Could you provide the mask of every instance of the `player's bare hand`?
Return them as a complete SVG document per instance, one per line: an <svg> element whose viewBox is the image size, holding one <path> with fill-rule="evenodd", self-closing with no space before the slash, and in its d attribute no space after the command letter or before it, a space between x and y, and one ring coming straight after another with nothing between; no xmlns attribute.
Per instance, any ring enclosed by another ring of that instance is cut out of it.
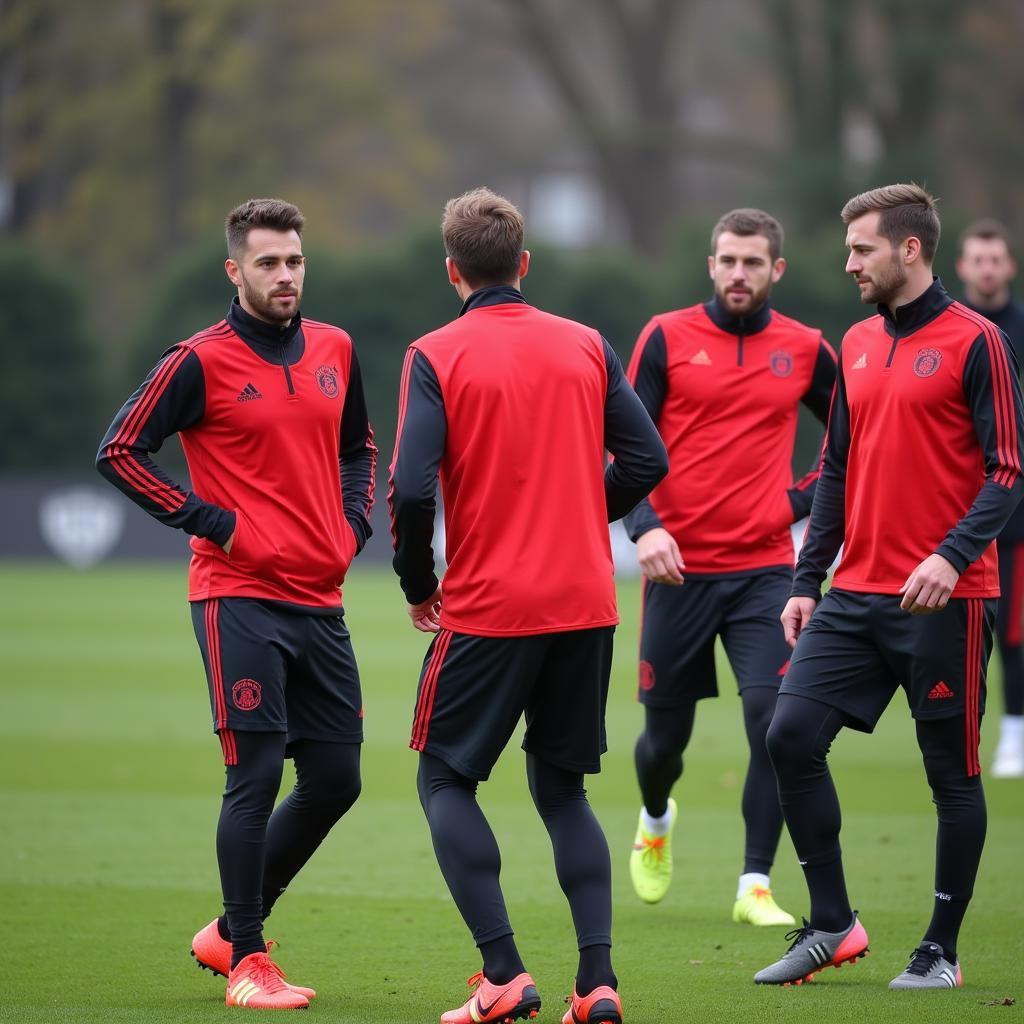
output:
<svg viewBox="0 0 1024 1024"><path fill-rule="evenodd" d="M637 541L637 553L639 565L647 579L655 582L678 586L683 583L683 571L685 566L676 541L666 529L655 528L643 534Z"/></svg>
<svg viewBox="0 0 1024 1024"><path fill-rule="evenodd" d="M415 605L408 605L408 613L414 627L421 632L436 633L440 631L440 617L442 602L442 590L440 585L427 600Z"/></svg>
<svg viewBox="0 0 1024 1024"><path fill-rule="evenodd" d="M959 578L959 573L950 562L940 555L932 554L917 566L900 589L902 596L900 608L916 615L932 614L945 608Z"/></svg>
<svg viewBox="0 0 1024 1024"><path fill-rule="evenodd" d="M785 638L790 647L794 647L801 633L809 621L815 609L817 602L814 598L802 596L789 598L780 617L784 630Z"/></svg>

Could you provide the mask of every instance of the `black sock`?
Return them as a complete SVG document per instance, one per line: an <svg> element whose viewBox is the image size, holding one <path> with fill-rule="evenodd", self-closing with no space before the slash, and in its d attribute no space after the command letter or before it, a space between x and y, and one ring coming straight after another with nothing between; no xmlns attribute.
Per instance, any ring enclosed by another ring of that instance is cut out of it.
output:
<svg viewBox="0 0 1024 1024"><path fill-rule="evenodd" d="M611 965L610 946L602 945L590 945L579 950L579 961L575 984L577 995L584 997L600 986L607 986L617 991L617 978Z"/></svg>
<svg viewBox="0 0 1024 1024"><path fill-rule="evenodd" d="M667 801L674 785L683 773L683 753L692 733L696 704L688 703L677 707L666 708L645 706L645 728L638 738L634 753L637 776L644 806L651 817L661 817L667 812Z"/></svg>
<svg viewBox="0 0 1024 1024"><path fill-rule="evenodd" d="M750 756L742 798L742 810L745 827L745 851L743 873L758 873L769 875L779 843L783 822L775 774L767 751L766 736L777 703L778 691L773 687L750 687L741 692L745 730L750 750Z"/></svg>
<svg viewBox="0 0 1024 1024"><path fill-rule="evenodd" d="M514 941L513 936L509 934L482 944L479 948L483 961L483 972L488 981L498 985L505 985L526 970L522 962Z"/></svg>
<svg viewBox="0 0 1024 1024"><path fill-rule="evenodd" d="M826 758L832 741L847 720L843 713L822 703L792 694L779 695L775 714L767 734L767 746L778 782L779 799L788 829L805 874L811 901L810 921L813 927L828 932L838 932L848 927L852 918L845 882L839 842L841 812Z"/></svg>

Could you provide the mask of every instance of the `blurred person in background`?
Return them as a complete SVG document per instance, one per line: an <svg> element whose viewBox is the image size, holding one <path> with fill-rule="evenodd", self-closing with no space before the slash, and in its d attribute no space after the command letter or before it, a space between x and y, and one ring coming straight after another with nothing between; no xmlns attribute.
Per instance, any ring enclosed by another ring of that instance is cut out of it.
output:
<svg viewBox="0 0 1024 1024"><path fill-rule="evenodd" d="M611 957L611 866L606 839L585 795L584 774L598 772L605 747L605 712L617 611L608 523L625 515L668 471L665 449L610 346L595 329L539 311L527 302L519 287L529 268L521 214L511 203L485 188L448 201L442 222L448 277L464 305L458 319L411 344L404 364L389 498L395 547L394 562L415 628L435 634L422 666L410 746L419 752L418 789L442 874L481 954L482 970L468 980L475 990L465 1005L441 1015L442 1024L471 1024L537 1016L541 1000L516 946L499 879L500 851L475 796L525 713L526 769L531 796L551 838L557 875L575 923L579 960L566 1024L619 1024L622 1013ZM443 496L448 566L442 586L434 572L433 536L438 475ZM615 458L605 469L606 447Z"/></svg>
<svg viewBox="0 0 1024 1024"><path fill-rule="evenodd" d="M1001 595L996 618L996 633L1002 663L1004 706L998 742L991 770L993 778L1024 778L1024 649L1022 645L1022 620L1024 616L1024 506L1018 506L997 539ZM960 236L960 249L956 272L964 286L965 304L998 326L1008 338L1016 356L1018 374L1024 365L1024 306L1013 298L1010 287L1018 272L1007 229L997 221L985 218L968 226Z"/></svg>
<svg viewBox="0 0 1024 1024"><path fill-rule="evenodd" d="M643 804L629 862L635 892L648 903L658 903L668 891L673 871L672 838L678 812L671 791L683 772L683 754L691 738L698 700L718 696L714 642L720 637L737 680L750 754L742 801L746 846L733 909L733 921L758 925L793 925L795 919L775 903L769 877L784 822L764 740L790 653L779 619L791 588L794 554L790 525L807 515L814 492L816 470L794 485L791 462L800 403L825 423L835 378L836 356L819 331L774 311L769 304L773 286L784 276L783 231L777 220L759 209L736 209L724 215L713 228L708 268L715 292L709 302L655 316L640 335L627 374L669 449L670 475L624 520L644 574L638 694L645 711L645 726L635 746L635 763Z"/></svg>
<svg viewBox="0 0 1024 1024"><path fill-rule="evenodd" d="M191 948L198 964L228 978L226 1003L253 1009L304 1008L316 992L289 984L269 956L261 927L282 892L359 795L363 711L358 670L345 622L340 588L352 559L369 538L376 452L367 413L358 361L350 337L341 329L300 316L305 267L301 237L305 219L294 205L275 199L254 199L240 205L226 218L227 276L238 291L224 320L171 347L116 416L101 444L96 464L106 478L157 520L192 535L189 592L193 623L208 677L212 712L226 767L226 784L216 836L225 913L196 934ZM192 484L191 491L174 482L151 458L172 434L180 434ZM295 760L296 786L274 810L286 757Z"/></svg>

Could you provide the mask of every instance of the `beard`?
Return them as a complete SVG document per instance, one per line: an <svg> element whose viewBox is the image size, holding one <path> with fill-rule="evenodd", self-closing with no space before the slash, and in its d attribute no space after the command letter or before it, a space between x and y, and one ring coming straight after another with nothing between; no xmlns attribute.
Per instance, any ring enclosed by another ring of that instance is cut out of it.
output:
<svg viewBox="0 0 1024 1024"><path fill-rule="evenodd" d="M750 290L745 293L730 293L728 289L723 290L716 288L716 296L721 307L736 316L745 316L760 309L769 299L773 284L770 281L758 290Z"/></svg>
<svg viewBox="0 0 1024 1024"><path fill-rule="evenodd" d="M885 305L890 303L906 283L907 279L907 270L895 254L887 269L875 279L868 282L868 289L861 294L861 301L866 304Z"/></svg>
<svg viewBox="0 0 1024 1024"><path fill-rule="evenodd" d="M286 315L280 306L274 302L274 297L282 293L275 290L268 293L261 292L242 275L242 285L243 293L247 303L259 318L275 324L285 325L290 322L298 310L302 294L301 288L297 287L291 290L295 296L295 302L290 312Z"/></svg>

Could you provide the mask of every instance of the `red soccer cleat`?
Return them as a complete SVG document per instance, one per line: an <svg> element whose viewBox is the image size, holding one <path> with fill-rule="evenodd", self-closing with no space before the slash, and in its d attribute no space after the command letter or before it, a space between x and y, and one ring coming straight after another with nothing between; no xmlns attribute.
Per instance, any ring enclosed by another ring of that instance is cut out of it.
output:
<svg viewBox="0 0 1024 1024"><path fill-rule="evenodd" d="M470 986L478 986L469 1000L460 1008L443 1013L440 1018L440 1024L490 1024L494 1022L509 1024L517 1019L530 1019L536 1017L540 1009L541 1003L534 981L528 973L522 973L505 985L495 985L488 981L481 971L467 979Z"/></svg>
<svg viewBox="0 0 1024 1024"><path fill-rule="evenodd" d="M231 943L221 937L218 927L218 922L216 918L209 925L197 932L192 941L191 953L199 967L225 978L229 977L232 952ZM316 991L310 988L292 985L286 982L287 986L302 995L309 1001L316 997ZM271 961L283 980L285 976L280 967ZM272 940L267 943L267 952L270 952L274 944Z"/></svg>
<svg viewBox="0 0 1024 1024"><path fill-rule="evenodd" d="M254 953L245 957L229 974L225 1002L227 1006L239 1006L254 1009L303 1009L309 1006L308 999L287 985L280 969L270 958L267 953Z"/></svg>
<svg viewBox="0 0 1024 1024"><path fill-rule="evenodd" d="M616 991L607 986L599 986L584 997L578 995L574 986L572 996L565 999L571 1005L563 1017L562 1024L622 1024L622 1008L620 999Z"/></svg>

